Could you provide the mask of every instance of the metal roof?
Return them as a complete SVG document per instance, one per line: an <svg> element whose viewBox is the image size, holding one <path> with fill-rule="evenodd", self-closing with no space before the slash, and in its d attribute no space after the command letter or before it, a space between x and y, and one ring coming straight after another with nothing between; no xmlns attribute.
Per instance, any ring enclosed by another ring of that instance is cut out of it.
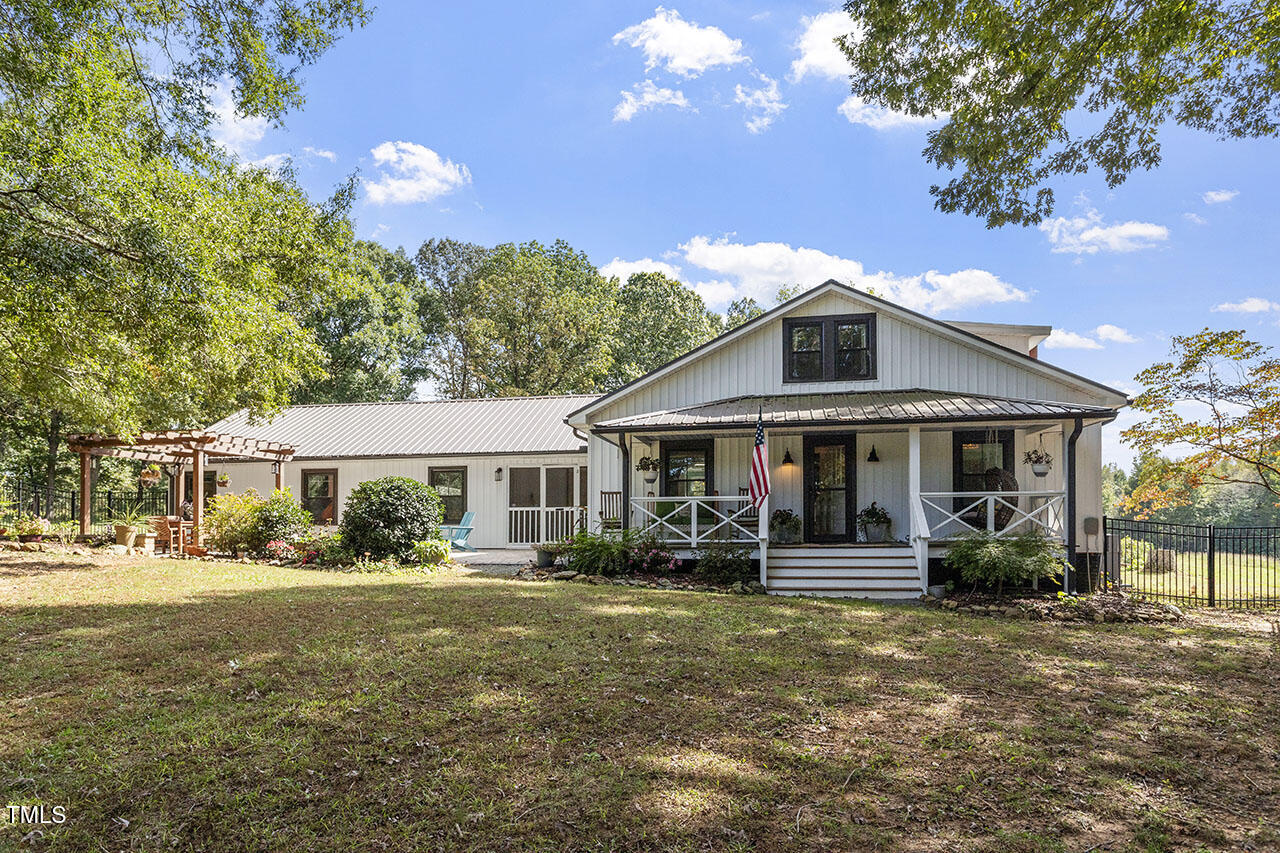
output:
<svg viewBox="0 0 1280 853"><path fill-rule="evenodd" d="M306 405L289 406L268 423L252 423L246 412L237 413L209 427L210 431L286 443L295 447L295 459L579 452L586 444L563 420L568 413L596 399L594 395Z"/></svg>
<svg viewBox="0 0 1280 853"><path fill-rule="evenodd" d="M753 426L760 412L765 423L773 426L857 423L907 423L1005 419L1020 420L1081 416L1110 417L1116 410L1107 407L1065 402L1032 401L917 389L913 390L791 395L743 396L665 411L657 411L605 421L594 426L597 431L651 430L672 427L726 428Z"/></svg>

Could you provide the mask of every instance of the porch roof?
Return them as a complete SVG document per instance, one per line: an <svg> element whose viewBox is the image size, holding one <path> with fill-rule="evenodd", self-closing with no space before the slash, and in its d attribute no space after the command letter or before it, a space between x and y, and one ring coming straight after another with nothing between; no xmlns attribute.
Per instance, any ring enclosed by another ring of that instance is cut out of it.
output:
<svg viewBox="0 0 1280 853"><path fill-rule="evenodd" d="M594 426L596 432L624 432L660 430L673 427L698 428L746 428L755 425L758 412L762 414L764 424L772 426L810 426L848 424L883 424L1003 420L1035 420L1076 416L1110 418L1116 414L1116 409L1078 403L1026 400L969 394L913 389L902 391L876 391L824 394L741 396L670 410L649 412L605 421Z"/></svg>

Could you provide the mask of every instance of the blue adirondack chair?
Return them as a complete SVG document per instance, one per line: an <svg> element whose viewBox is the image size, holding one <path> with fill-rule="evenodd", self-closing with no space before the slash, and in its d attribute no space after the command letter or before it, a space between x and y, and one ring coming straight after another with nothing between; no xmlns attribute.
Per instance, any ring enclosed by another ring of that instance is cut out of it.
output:
<svg viewBox="0 0 1280 853"><path fill-rule="evenodd" d="M473 524L475 513L467 510L457 525L440 525L441 535L450 542L452 547L464 551L472 552L476 549L466 544L473 529Z"/></svg>

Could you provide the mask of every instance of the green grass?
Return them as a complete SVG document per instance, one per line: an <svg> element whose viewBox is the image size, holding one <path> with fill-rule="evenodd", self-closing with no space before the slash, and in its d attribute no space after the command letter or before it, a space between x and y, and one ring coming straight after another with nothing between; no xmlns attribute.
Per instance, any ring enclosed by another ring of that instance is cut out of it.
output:
<svg viewBox="0 0 1280 853"><path fill-rule="evenodd" d="M917 608L462 577L343 575L256 566L166 561L89 566L0 557L0 777L9 803L65 804L69 820L27 846L23 828L0 823L0 848L52 850L642 850L1129 851L1217 849L1276 839L1280 792L1277 650L1265 635L1222 626L1068 626L968 617Z"/></svg>
<svg viewBox="0 0 1280 853"><path fill-rule="evenodd" d="M1214 589L1215 599L1218 603L1243 606L1275 606L1280 600L1280 562L1265 554L1242 554L1220 553L1215 556ZM1177 553L1174 570L1161 572L1145 571L1143 560L1123 561L1121 567L1121 582L1137 593L1142 593L1161 600L1193 604L1207 600L1209 588L1208 558L1206 553Z"/></svg>

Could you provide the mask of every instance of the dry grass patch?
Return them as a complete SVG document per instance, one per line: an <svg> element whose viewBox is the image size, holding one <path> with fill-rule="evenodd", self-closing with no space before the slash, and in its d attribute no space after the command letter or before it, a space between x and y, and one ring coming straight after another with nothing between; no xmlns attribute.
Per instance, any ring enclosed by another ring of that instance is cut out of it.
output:
<svg viewBox="0 0 1280 853"><path fill-rule="evenodd" d="M10 803L64 804L70 820L22 843L26 828L0 824L0 846L56 850L631 850L1142 851L1265 848L1276 840L1280 798L1279 650L1266 633L1218 620L1217 624L1075 626L959 617L930 610L810 600L722 596L576 584L532 584L479 577L342 575L267 567L168 561L42 564L38 555L6 555L0 569L0 775Z"/></svg>

